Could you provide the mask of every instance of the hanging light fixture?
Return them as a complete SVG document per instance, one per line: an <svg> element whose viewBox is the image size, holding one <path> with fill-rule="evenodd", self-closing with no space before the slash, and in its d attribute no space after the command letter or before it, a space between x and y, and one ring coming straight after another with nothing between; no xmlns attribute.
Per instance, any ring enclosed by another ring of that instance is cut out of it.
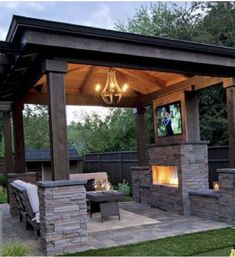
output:
<svg viewBox="0 0 235 257"><path fill-rule="evenodd" d="M107 79L105 86L104 86L102 90L102 86L100 84L96 84L96 85L95 89L98 94L99 92L101 96L105 103L109 105L114 105L118 103L119 103L122 98L124 93L127 91L128 87L127 83L123 85L121 89L117 81L115 71L114 69L110 67L108 72Z"/></svg>

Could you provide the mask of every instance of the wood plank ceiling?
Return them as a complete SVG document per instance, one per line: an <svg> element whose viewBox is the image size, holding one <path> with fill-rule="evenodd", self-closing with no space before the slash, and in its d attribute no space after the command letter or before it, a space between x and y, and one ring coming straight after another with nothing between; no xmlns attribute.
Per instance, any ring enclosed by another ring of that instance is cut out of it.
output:
<svg viewBox="0 0 235 257"><path fill-rule="evenodd" d="M113 68L116 72L116 77L119 84L121 86L126 83L127 83L129 87L125 95L131 97L136 97L158 91L158 90L169 87L175 84L186 80L191 77L181 74L163 72L139 70L119 68ZM68 71L65 75L65 92L69 94L77 94L92 95L96 95L95 88L96 84L98 83L104 86L107 79L107 75L109 67L74 64L69 63L68 67ZM44 75L35 85L31 90L31 92L47 92L46 81L46 76Z"/></svg>

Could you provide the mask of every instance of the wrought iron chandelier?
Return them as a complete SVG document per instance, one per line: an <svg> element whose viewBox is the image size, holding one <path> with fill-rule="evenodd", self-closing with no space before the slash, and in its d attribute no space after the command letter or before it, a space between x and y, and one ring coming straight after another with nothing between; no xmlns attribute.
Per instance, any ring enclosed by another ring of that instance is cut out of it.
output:
<svg viewBox="0 0 235 257"><path fill-rule="evenodd" d="M110 67L108 72L107 79L105 86L104 86L102 90L102 86L99 84L97 84L95 89L98 94L99 92L101 96L105 103L109 105L114 105L119 103L122 98L124 93L127 91L128 87L127 83L122 86L122 89L119 85L116 78L116 74L114 69Z"/></svg>

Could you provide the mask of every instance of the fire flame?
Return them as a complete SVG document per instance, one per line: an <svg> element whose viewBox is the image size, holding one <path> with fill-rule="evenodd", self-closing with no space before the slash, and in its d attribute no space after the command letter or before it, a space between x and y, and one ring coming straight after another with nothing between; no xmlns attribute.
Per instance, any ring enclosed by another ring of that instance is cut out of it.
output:
<svg viewBox="0 0 235 257"><path fill-rule="evenodd" d="M175 166L152 166L152 178L153 184L159 184L173 186L178 186L178 174L177 167Z"/></svg>

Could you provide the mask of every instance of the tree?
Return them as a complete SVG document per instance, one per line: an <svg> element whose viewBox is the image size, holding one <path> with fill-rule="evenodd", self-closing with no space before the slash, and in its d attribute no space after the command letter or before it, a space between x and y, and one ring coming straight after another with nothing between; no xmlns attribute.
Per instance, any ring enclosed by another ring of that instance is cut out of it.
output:
<svg viewBox="0 0 235 257"><path fill-rule="evenodd" d="M24 111L24 123L25 141L26 149L38 149L49 148L50 144L49 136L49 132L48 113L47 106L39 105L26 105Z"/></svg>
<svg viewBox="0 0 235 257"><path fill-rule="evenodd" d="M131 19L126 24L116 23L116 29L123 31L148 35L165 37L177 39L188 40L197 42L221 45L226 46L235 46L235 2L194 2L182 7L176 4L162 3L152 4L148 7L141 7ZM203 90L199 93L200 101L200 116L201 138L209 140L211 145L222 144L227 144L228 140L226 106L226 101L225 92L221 85Z"/></svg>
<svg viewBox="0 0 235 257"><path fill-rule="evenodd" d="M97 152L103 152L127 150L132 150L136 149L136 134L135 129L134 114L132 109L112 108L109 111L108 115L102 118L95 113L89 114L85 113L82 118L82 122L72 122L68 127L68 138L69 146L75 147L81 155L86 153Z"/></svg>

